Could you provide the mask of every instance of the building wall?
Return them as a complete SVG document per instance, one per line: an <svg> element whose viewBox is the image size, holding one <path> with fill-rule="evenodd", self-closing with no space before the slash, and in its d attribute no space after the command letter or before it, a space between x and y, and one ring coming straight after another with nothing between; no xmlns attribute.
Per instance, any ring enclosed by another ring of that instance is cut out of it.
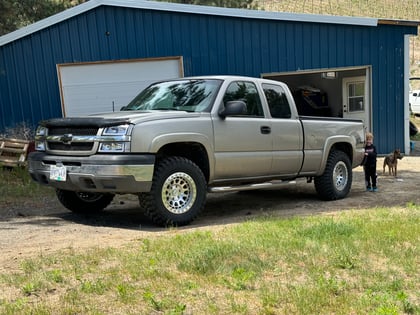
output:
<svg viewBox="0 0 420 315"><path fill-rule="evenodd" d="M416 26L391 25L365 26L268 20L159 11L105 6L101 6L7 44L0 47L0 130L24 121L34 125L41 119L61 116L61 108L57 77L56 65L65 63L173 56L183 56L185 75L230 74L257 76L264 73L353 66L372 65L373 133L378 134L377 143L382 152L387 152L398 146L404 148L404 34L417 33Z"/></svg>

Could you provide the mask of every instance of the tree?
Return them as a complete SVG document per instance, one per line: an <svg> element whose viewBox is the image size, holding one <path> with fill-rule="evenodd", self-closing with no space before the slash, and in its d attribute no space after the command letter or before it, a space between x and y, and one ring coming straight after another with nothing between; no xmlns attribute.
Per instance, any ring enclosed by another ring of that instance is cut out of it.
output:
<svg viewBox="0 0 420 315"><path fill-rule="evenodd" d="M160 1L187 4L204 5L211 6L224 7L235 8L256 9L259 7L255 4L254 5L254 0L157 0Z"/></svg>
<svg viewBox="0 0 420 315"><path fill-rule="evenodd" d="M60 12L68 8L86 1L87 0L27 0L23 1L19 0L0 0L0 36L13 31L17 29L35 22Z"/></svg>
<svg viewBox="0 0 420 315"><path fill-rule="evenodd" d="M11 1L4 0L0 1L0 35L3 35L12 31L16 29L16 22L14 18L14 11L15 13L14 6L12 2L12 1Z"/></svg>
<svg viewBox="0 0 420 315"><path fill-rule="evenodd" d="M0 0L0 36L6 34L24 26L28 25L55 14L73 6L80 4L89 0L86 0L13 0ZM254 0L157 0L176 3L202 5L224 7L234 8L257 9L258 7L254 2Z"/></svg>

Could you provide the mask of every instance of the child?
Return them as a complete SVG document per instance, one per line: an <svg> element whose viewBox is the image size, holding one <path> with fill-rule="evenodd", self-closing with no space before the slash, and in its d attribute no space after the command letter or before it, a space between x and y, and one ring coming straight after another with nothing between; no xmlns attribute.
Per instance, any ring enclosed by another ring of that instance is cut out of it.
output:
<svg viewBox="0 0 420 315"><path fill-rule="evenodd" d="M376 166L377 162L376 157L377 159L377 153L376 148L373 144L373 133L367 133L366 136L365 154L364 165L363 164L365 177L366 186L366 190L376 192L378 191L377 186L377 177Z"/></svg>

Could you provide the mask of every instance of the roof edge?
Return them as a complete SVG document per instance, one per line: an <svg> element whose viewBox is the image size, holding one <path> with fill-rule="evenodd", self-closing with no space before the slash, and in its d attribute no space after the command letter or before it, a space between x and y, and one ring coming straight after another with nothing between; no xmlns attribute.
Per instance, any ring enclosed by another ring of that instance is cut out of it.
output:
<svg viewBox="0 0 420 315"><path fill-rule="evenodd" d="M247 18L273 20L278 20L294 22L299 22L337 24L369 26L375 27L378 23L378 19L374 18L325 15L278 12L231 8L227 8L199 5L182 4L142 0L91 0L29 25L0 37L0 47L20 38L24 37L53 25L103 5L110 6L144 9L195 14L200 14Z"/></svg>
<svg viewBox="0 0 420 315"><path fill-rule="evenodd" d="M378 19L378 24L385 25L392 25L411 26L417 26L417 28L420 24L420 21L412 20L407 20L389 19Z"/></svg>

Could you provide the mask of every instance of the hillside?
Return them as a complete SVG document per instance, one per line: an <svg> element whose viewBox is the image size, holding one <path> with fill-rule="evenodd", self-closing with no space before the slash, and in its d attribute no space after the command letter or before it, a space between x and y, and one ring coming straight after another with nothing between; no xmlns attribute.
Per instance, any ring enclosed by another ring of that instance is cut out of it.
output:
<svg viewBox="0 0 420 315"><path fill-rule="evenodd" d="M298 1L288 0L256 0L257 3L260 8L269 11L277 11L294 12L320 14L351 16L364 16L382 18L398 19L417 20L420 18L418 14L418 0L405 0L401 1L397 0L376 0L372 1L364 0L302 0Z"/></svg>
<svg viewBox="0 0 420 315"><path fill-rule="evenodd" d="M263 10L270 11L319 14L345 16L354 16L380 18L410 20L420 21L419 6L419 0L376 0L372 1L368 0L280 0L256 0L258 7ZM420 36L413 36L410 40L410 76L420 76Z"/></svg>

